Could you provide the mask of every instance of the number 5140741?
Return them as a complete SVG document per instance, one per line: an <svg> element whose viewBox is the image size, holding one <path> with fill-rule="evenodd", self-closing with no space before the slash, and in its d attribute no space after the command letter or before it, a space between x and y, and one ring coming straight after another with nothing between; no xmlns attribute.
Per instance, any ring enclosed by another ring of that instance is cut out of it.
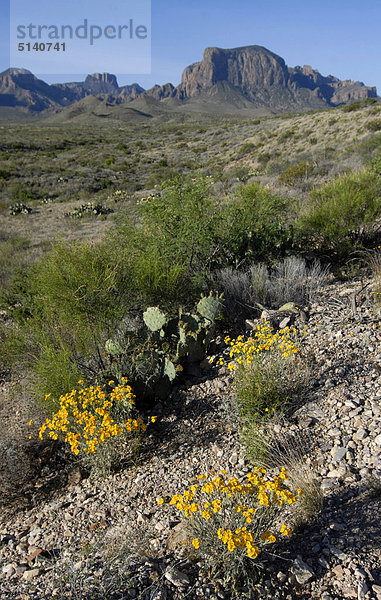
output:
<svg viewBox="0 0 381 600"><path fill-rule="evenodd" d="M29 42L25 43L21 41L18 45L18 51L47 51L66 51L66 46L65 42L59 43L47 42L49 43L39 42L31 43Z"/></svg>

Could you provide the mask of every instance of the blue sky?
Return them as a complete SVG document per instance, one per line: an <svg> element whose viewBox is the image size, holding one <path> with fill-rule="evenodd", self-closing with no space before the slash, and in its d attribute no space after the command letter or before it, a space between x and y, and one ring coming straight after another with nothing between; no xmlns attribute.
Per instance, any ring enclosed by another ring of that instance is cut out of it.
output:
<svg viewBox="0 0 381 600"><path fill-rule="evenodd" d="M381 95L381 0L204 0L200 1L192 0L152 0L152 63L150 75L133 75L119 76L119 84L126 84L136 81L147 88L156 83L163 84L169 81L178 85L183 70L188 64L201 60L203 49L208 46L227 48L253 44L262 45L283 57L289 66L308 64L317 69L324 75L332 74L343 79L361 80L367 85L376 85ZM9 67L9 0L0 0L0 71ZM93 0L94 15L115 21L117 17L109 11L113 1ZM106 70L112 73L125 73L122 56L114 56ZM77 74L74 78L69 75L44 77L48 83L81 79ZM73 2L73 20L81 15L81 2ZM48 0L33 0L39 5ZM49 5L54 4L58 0L49 0ZM10 66L24 66L22 62ZM68 0L62 0L57 6Z"/></svg>

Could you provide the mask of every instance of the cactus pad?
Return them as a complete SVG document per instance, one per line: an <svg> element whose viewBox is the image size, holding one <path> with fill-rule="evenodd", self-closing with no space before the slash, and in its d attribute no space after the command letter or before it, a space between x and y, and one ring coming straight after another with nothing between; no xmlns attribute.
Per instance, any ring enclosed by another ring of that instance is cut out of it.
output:
<svg viewBox="0 0 381 600"><path fill-rule="evenodd" d="M147 327L153 332L161 330L167 322L167 318L165 314L157 307L149 307L143 314L143 319Z"/></svg>
<svg viewBox="0 0 381 600"><path fill-rule="evenodd" d="M124 353L123 349L119 343L112 340L113 339L108 339L105 344L105 349L109 354L113 356L117 356L122 354Z"/></svg>
<svg viewBox="0 0 381 600"><path fill-rule="evenodd" d="M197 310L200 315L206 319L213 323L220 312L222 307L222 300L221 302L222 295L220 296L216 293L210 292L209 296L202 296L200 300L197 305Z"/></svg>

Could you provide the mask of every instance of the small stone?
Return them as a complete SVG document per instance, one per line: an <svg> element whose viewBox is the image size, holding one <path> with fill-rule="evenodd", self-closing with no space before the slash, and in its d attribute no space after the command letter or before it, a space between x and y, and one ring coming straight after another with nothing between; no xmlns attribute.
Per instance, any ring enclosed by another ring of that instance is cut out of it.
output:
<svg viewBox="0 0 381 600"><path fill-rule="evenodd" d="M5 565L2 569L3 574L7 577L10 578L16 572L15 565L13 564L7 564L9 565Z"/></svg>
<svg viewBox="0 0 381 600"><path fill-rule="evenodd" d="M366 574L364 570L358 567L356 567L354 573L355 577L360 580L361 580L366 578Z"/></svg>
<svg viewBox="0 0 381 600"><path fill-rule="evenodd" d="M291 569L291 571L300 585L305 585L315 576L314 572L309 565L304 562L299 556L293 562Z"/></svg>
<svg viewBox="0 0 381 600"><path fill-rule="evenodd" d="M332 571L335 575L337 579L338 579L342 578L344 574L344 570L342 566L340 565L336 565L332 570Z"/></svg>
<svg viewBox="0 0 381 600"><path fill-rule="evenodd" d="M374 439L376 440L374 440L377 445L381 446L381 434L380 434Z"/></svg>
<svg viewBox="0 0 381 600"><path fill-rule="evenodd" d="M337 479L341 477L345 474L345 469L340 468L338 469L333 469L328 472L327 477L333 479Z"/></svg>
<svg viewBox="0 0 381 600"><path fill-rule="evenodd" d="M369 589L367 583L364 581L358 583L357 592L357 594L358 600L363 600Z"/></svg>
<svg viewBox="0 0 381 600"><path fill-rule="evenodd" d="M180 571L173 567L171 568L170 568L165 572L165 576L168 581L177 587L181 587L188 586L190 583L188 576L184 573L180 572Z"/></svg>
<svg viewBox="0 0 381 600"><path fill-rule="evenodd" d="M277 578L280 583L284 583L287 579L287 575L281 571L280 570L277 574Z"/></svg>
<svg viewBox="0 0 381 600"><path fill-rule="evenodd" d="M368 438L368 431L363 428L364 427L359 427L359 428L355 433L352 438L358 441L365 439L367 436Z"/></svg>
<svg viewBox="0 0 381 600"><path fill-rule="evenodd" d="M22 579L26 581L30 581L35 578L40 574L40 569L38 568L34 568L36 569L26 570L23 574Z"/></svg>
<svg viewBox="0 0 381 600"><path fill-rule="evenodd" d="M331 554L332 554L337 558L342 561L346 560L347 556L343 551L333 546L330 549Z"/></svg>
<svg viewBox="0 0 381 600"><path fill-rule="evenodd" d="M332 462L334 463L338 463L339 462L346 456L347 450L346 448L342 447L338 447L335 452L333 456Z"/></svg>
<svg viewBox="0 0 381 600"><path fill-rule="evenodd" d="M229 459L229 463L233 466L235 466L238 462L238 454L234 452L235 453L232 453Z"/></svg>
<svg viewBox="0 0 381 600"><path fill-rule="evenodd" d="M324 567L324 568L328 570L330 567L329 563L327 561L324 557L319 557L318 561L320 565Z"/></svg>

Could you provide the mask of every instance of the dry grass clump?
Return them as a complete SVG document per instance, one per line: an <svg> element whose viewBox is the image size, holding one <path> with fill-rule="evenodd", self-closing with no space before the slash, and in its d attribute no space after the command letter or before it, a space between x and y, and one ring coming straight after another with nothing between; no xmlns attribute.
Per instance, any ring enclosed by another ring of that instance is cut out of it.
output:
<svg viewBox="0 0 381 600"><path fill-rule="evenodd" d="M133 590L137 586L136 578L132 573L132 566L143 559L156 557L157 553L149 538L150 532L146 526L133 524L126 522L117 526L110 528L103 534L99 534L94 540L83 542L82 546L73 551L63 548L54 567L53 575L54 587L59 590L59 599L64 597L70 600L101 600L112 598L116 600L129 597L128 590ZM144 592L149 592L147 588Z"/></svg>
<svg viewBox="0 0 381 600"><path fill-rule="evenodd" d="M298 503L297 510L293 512L292 525L294 529L299 529L314 518L322 508L323 502L323 496L319 481L308 456L316 445L316 441L308 431L290 431L288 423L281 417L271 422L263 424L251 432L251 437L246 432L246 441L250 444L252 456L260 464L270 471L274 469L286 468L292 489L299 488L303 492Z"/></svg>
<svg viewBox="0 0 381 600"><path fill-rule="evenodd" d="M374 279L374 296L375 302L377 307L381 307L381 245L377 248L367 254L368 263L371 269Z"/></svg>
<svg viewBox="0 0 381 600"><path fill-rule="evenodd" d="M318 261L314 261L311 266L307 266L306 260L299 257L289 257L279 261L272 270L262 263L255 264L245 271L239 271L230 267L222 269L215 273L213 277L213 285L224 293L225 306L228 313L244 313L254 309L258 309L258 304L277 309L284 303L292 301L301 306L310 302L327 279L329 272L329 267L322 267Z"/></svg>

